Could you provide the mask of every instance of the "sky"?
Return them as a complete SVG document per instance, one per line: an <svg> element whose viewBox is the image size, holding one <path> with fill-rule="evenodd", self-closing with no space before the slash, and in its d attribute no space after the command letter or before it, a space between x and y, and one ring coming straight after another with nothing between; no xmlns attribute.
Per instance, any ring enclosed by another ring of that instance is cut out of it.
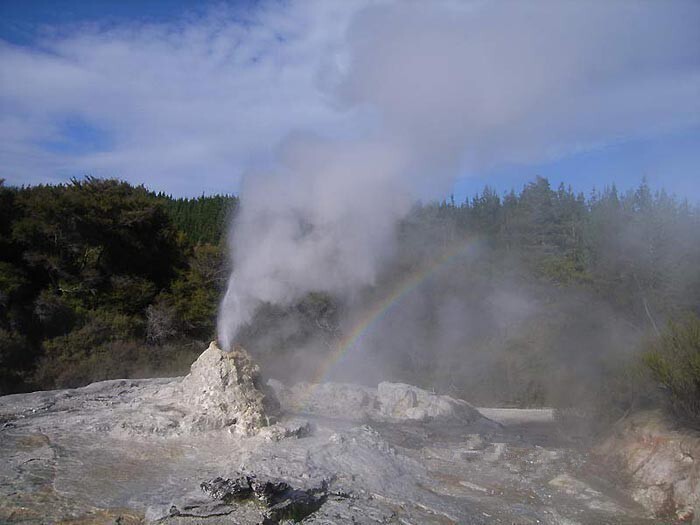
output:
<svg viewBox="0 0 700 525"><path fill-rule="evenodd" d="M85 175L116 177L179 196L240 192L246 177L275 163L288 138L307 133L329 138L371 136L383 117L392 122L400 136L402 126L426 128L410 140L438 141L445 122L455 147L424 150L461 158L456 174L432 188L430 178L420 178L426 199L454 193L458 201L488 185L502 191L520 187L538 174L585 192L614 183L621 189L634 187L645 177L651 185L700 203L700 15L697 2L612 2L608 3L568 2L565 9L543 0L521 10L503 1L407 3L389 18L392 1L326 1L190 2L179 0L135 1L0 0L0 177L15 185L64 181ZM370 60L348 82L346 71L361 58L367 41L393 59L381 66L398 71L395 75L377 75ZM431 98L431 89L451 102L443 107ZM405 111L413 99L431 111Z"/></svg>

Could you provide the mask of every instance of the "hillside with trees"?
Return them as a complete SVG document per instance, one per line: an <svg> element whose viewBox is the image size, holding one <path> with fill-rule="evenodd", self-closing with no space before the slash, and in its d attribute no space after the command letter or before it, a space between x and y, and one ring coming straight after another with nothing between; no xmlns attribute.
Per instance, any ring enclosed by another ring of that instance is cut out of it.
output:
<svg viewBox="0 0 700 525"><path fill-rule="evenodd" d="M368 304L387 293L397 281L466 240L479 250L426 281L420 308L412 319L411 338L386 372L391 378L425 386L438 385L448 392L478 402L525 406L548 404L574 406L584 391L602 394L621 412L643 399L656 398L659 384L673 394L674 406L687 415L697 411L699 339L697 327L700 310L700 214L697 207L661 192L652 192L646 183L622 194L612 187L584 196L562 186L553 190L546 179L538 177L524 188L501 195L489 188L459 204L452 200L415 206L399 227L397 253L376 286L363 292L360 304ZM65 184L21 187L0 186L0 393L78 386L108 378L181 374L214 335L217 305L229 273L223 245L226 228L239 203L236 197L222 196L176 199L119 181L89 178ZM308 366L291 363L295 348L326 353L347 328L342 320L356 306L318 292L289 307L265 306L239 336L273 375L286 368L294 379L309 379ZM504 285L538 307L516 321L507 311L518 299L509 300L500 314L485 317L483 298L501 296ZM446 300L460 304L459 314L479 327L461 335L446 328L445 318L437 314Z"/></svg>
<svg viewBox="0 0 700 525"><path fill-rule="evenodd" d="M221 246L203 241L222 238L223 218L236 201L232 198L170 199L120 181L89 178L64 185L17 188L0 187L1 208L0 229L0 390L4 393L32 389L81 385L102 378L182 371L176 359L185 352L184 362L191 361L190 342L211 338L221 285L224 280Z"/></svg>

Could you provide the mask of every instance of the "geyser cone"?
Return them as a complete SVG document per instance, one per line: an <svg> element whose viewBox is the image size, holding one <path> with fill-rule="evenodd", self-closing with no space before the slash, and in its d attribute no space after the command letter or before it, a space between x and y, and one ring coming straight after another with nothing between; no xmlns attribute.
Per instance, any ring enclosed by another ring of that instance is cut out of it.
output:
<svg viewBox="0 0 700 525"><path fill-rule="evenodd" d="M214 340L192 365L190 372L181 382L181 402L185 404L191 412L187 418L193 429L202 430L228 428L237 433L249 434L266 425L278 413L279 405L275 396L262 382L259 367L240 345L233 344L230 351L224 353Z"/></svg>

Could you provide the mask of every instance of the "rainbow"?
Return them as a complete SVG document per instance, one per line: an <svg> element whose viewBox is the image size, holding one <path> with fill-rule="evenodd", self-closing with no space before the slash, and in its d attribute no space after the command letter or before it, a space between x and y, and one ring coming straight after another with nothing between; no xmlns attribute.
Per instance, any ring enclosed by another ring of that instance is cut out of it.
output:
<svg viewBox="0 0 700 525"><path fill-rule="evenodd" d="M368 309L358 321L354 324L353 328L336 343L333 350L328 354L317 369L311 381L311 385L323 383L335 366L359 341L381 319L397 304L406 296L421 285L425 280L443 266L448 264L476 243L476 239L468 239L461 242L454 243L449 249L442 253L428 264L407 275L393 287L391 293Z"/></svg>

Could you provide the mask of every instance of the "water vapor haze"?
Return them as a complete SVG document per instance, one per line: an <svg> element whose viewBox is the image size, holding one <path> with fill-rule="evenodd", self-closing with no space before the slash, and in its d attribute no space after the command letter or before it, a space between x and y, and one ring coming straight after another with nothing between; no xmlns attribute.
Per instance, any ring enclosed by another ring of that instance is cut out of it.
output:
<svg viewBox="0 0 700 525"><path fill-rule="evenodd" d="M543 2L381 2L360 9L349 18L344 41L319 63L318 79L332 105L343 115L343 125L322 133L302 129L287 136L270 163L245 175L241 190L241 206L230 241L234 271L220 309L218 340L226 349L262 303L289 304L315 290L348 297L376 281L385 263L394 255L396 227L417 199L444 197L460 173L510 162L535 162L614 141L696 125L700 115L700 53L697 28L700 24L700 6L692 1L667 4L648 2Z"/></svg>

